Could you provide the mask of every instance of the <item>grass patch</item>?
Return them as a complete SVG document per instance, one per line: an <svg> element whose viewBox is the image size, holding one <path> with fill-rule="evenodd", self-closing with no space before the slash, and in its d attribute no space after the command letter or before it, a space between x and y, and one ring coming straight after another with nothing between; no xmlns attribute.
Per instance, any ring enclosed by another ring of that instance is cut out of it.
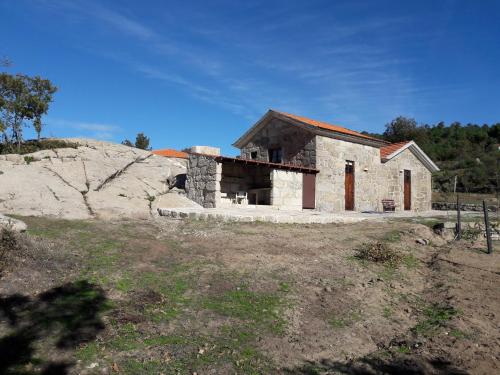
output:
<svg viewBox="0 0 500 375"><path fill-rule="evenodd" d="M85 363L88 363L94 360L97 356L99 351L99 347L97 343L95 342L89 342L82 347L75 353L75 357Z"/></svg>
<svg viewBox="0 0 500 375"><path fill-rule="evenodd" d="M156 346L177 345L185 345L189 343L191 339L180 336L172 335L167 336L163 335L162 336L158 336L145 339L144 340L144 344L149 347L150 346Z"/></svg>
<svg viewBox="0 0 500 375"><path fill-rule="evenodd" d="M465 240L475 241L476 240L483 234L483 231L479 229L474 228L470 228L468 229L462 230L461 234L462 236L461 238Z"/></svg>
<svg viewBox="0 0 500 375"><path fill-rule="evenodd" d="M407 354L411 353L411 348L407 345L401 345L397 347L396 351L403 354Z"/></svg>
<svg viewBox="0 0 500 375"><path fill-rule="evenodd" d="M117 337L108 342L108 346L114 350L121 351L128 351L138 349L144 346L140 338L141 335L137 332L136 327L132 323L128 323L123 325L118 328Z"/></svg>
<svg viewBox="0 0 500 375"><path fill-rule="evenodd" d="M450 331L449 335L456 338L461 339L468 338L469 336L468 334L458 329L454 329Z"/></svg>
<svg viewBox="0 0 500 375"><path fill-rule="evenodd" d="M190 283L187 275L179 274L177 270L163 272L147 272L140 275L137 281L137 287L144 289L151 290L157 293L161 296L161 301L154 304L149 304L145 306L145 313L155 322L169 321L178 316L183 306L191 301L184 295L190 289Z"/></svg>
<svg viewBox="0 0 500 375"><path fill-rule="evenodd" d="M402 264L408 269L414 269L418 267L420 263L420 261L412 254L406 254L408 255L404 255L402 259Z"/></svg>
<svg viewBox="0 0 500 375"><path fill-rule="evenodd" d="M382 312L383 317L387 319L391 318L394 312L392 308L388 306L387 306L383 308L383 314Z"/></svg>
<svg viewBox="0 0 500 375"><path fill-rule="evenodd" d="M454 308L450 306L445 306L434 304L424 309L423 313L424 319L416 325L412 330L416 333L425 336L431 336L435 334L439 329L446 326L451 319L459 314L459 311Z"/></svg>
<svg viewBox="0 0 500 375"><path fill-rule="evenodd" d="M172 368L167 364L163 363L159 360L141 361L133 359L129 359L121 364L120 368L122 373L127 374L135 375L136 374L158 374L165 373L165 370L168 369L177 370Z"/></svg>
<svg viewBox="0 0 500 375"><path fill-rule="evenodd" d="M356 322L363 320L360 311L355 310L352 310L340 316L336 316L336 315L331 316L328 322L332 328L338 329L343 328L350 326Z"/></svg>
<svg viewBox="0 0 500 375"><path fill-rule="evenodd" d="M286 323L281 313L284 305L284 302L280 296L270 293L253 292L242 287L234 290L227 291L220 295L209 298L204 303L205 308L215 311L222 315L237 318L243 321L250 322L257 326L264 327L275 333L283 333Z"/></svg>
<svg viewBox="0 0 500 375"><path fill-rule="evenodd" d="M383 240L383 241L392 243L401 241L401 232L398 230L394 230L389 232L388 232L384 235Z"/></svg>
<svg viewBox="0 0 500 375"><path fill-rule="evenodd" d="M280 282L278 288L279 291L282 292L286 293L290 292L291 288L289 284L285 282Z"/></svg>
<svg viewBox="0 0 500 375"><path fill-rule="evenodd" d="M131 277L127 275L120 278L115 284L115 288L120 291L126 293L132 290L134 286L134 282Z"/></svg>

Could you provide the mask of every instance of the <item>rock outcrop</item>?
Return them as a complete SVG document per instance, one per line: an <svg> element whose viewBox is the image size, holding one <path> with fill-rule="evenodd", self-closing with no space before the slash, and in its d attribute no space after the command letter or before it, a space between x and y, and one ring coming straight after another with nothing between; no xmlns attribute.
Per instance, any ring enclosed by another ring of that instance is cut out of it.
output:
<svg viewBox="0 0 500 375"><path fill-rule="evenodd" d="M195 204L178 192L171 193L167 181L186 173L186 160L159 156L155 155L150 152L127 146L100 141L84 139L65 139L79 144L78 148L65 148L41 151L25 155L0 155L0 212L7 214L50 216L70 219L107 218L121 218L125 217L146 218L156 214L156 210L163 197L169 195L167 201L173 201L178 206L191 206Z"/></svg>
<svg viewBox="0 0 500 375"><path fill-rule="evenodd" d="M9 229L18 232L22 232L26 231L27 227L26 223L20 220L8 217L4 215L0 214L0 229Z"/></svg>

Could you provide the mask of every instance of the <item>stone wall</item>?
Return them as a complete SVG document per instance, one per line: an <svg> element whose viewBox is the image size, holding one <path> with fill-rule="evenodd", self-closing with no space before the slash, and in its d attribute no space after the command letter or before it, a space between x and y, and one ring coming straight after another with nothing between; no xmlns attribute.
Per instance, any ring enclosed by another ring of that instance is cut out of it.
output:
<svg viewBox="0 0 500 375"><path fill-rule="evenodd" d="M316 205L319 210L328 211L343 211L345 207L345 167L346 161L353 161L355 168L355 211L383 211L381 201L385 198L394 200L396 204L396 210L403 210L404 187L404 175L402 171L406 169L411 171L412 184L411 188L412 210L417 211L431 210L431 173L414 155L411 151L407 149L390 161L382 163L380 159L380 150L375 147L352 143L320 136L316 137L316 165L320 171L316 179Z"/></svg>
<svg viewBox="0 0 500 375"><path fill-rule="evenodd" d="M355 169L355 211L376 210L381 207L379 191L382 185L387 185L381 173L380 152L378 148L339 140L321 136L316 136L316 166L320 171L316 177L316 208L323 211L343 211L345 207L345 167L346 161L353 161Z"/></svg>
<svg viewBox="0 0 500 375"><path fill-rule="evenodd" d="M272 170L271 175L271 205L286 209L302 209L302 188L303 184L302 177L303 179L302 173L282 170Z"/></svg>
<svg viewBox="0 0 500 375"><path fill-rule="evenodd" d="M273 119L269 124L259 131L245 147L241 149L241 158L252 159L251 154L256 153L256 160L268 161L268 150L271 148L281 147L283 152L282 162L286 164L291 164L314 168L316 157L315 135L312 133L278 119Z"/></svg>
<svg viewBox="0 0 500 375"><path fill-rule="evenodd" d="M431 172L421 163L409 149L407 149L395 157L382 165L385 172L388 183L388 189L386 198L394 199L396 206L396 210L404 210L404 170L411 170L411 211L424 211L431 210L432 190Z"/></svg>
<svg viewBox="0 0 500 375"><path fill-rule="evenodd" d="M457 211L457 204L448 202L432 202L432 209L436 210ZM483 206L482 204L460 203L460 211L468 211L483 212ZM489 204L491 205L487 205L487 210L490 212L497 212L499 207Z"/></svg>
<svg viewBox="0 0 500 375"><path fill-rule="evenodd" d="M206 208L214 208L220 200L220 186L222 167L215 159L207 156L190 154L189 157L186 178L186 193L188 198Z"/></svg>

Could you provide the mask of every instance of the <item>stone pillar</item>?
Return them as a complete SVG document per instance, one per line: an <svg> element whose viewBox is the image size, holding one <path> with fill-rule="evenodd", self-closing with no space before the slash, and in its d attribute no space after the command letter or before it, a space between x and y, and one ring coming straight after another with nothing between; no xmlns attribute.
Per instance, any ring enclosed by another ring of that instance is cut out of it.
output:
<svg viewBox="0 0 500 375"><path fill-rule="evenodd" d="M285 209L302 210L302 173L298 172L274 169L271 173L271 205Z"/></svg>
<svg viewBox="0 0 500 375"><path fill-rule="evenodd" d="M189 154L189 157L186 178L186 189L187 197L206 208L215 208L220 200L220 184L222 169L220 164L213 157L202 155Z"/></svg>

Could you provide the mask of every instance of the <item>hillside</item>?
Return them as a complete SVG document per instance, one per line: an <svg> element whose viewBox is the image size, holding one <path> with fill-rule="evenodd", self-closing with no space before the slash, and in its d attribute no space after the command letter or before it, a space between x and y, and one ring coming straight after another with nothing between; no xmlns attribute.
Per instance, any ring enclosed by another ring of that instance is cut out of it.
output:
<svg viewBox="0 0 500 375"><path fill-rule="evenodd" d="M166 182L167 178L185 173L186 161L182 159L165 158L140 149L112 143L86 139L67 139L68 142L78 143L78 148L60 148L52 150L45 150L23 155L0 155L0 213L40 216L50 216L73 219L130 217L139 218L147 218L156 212L156 208L162 200L173 200L172 204L194 204L186 198L177 194L173 197L164 195L169 191Z"/></svg>
<svg viewBox="0 0 500 375"><path fill-rule="evenodd" d="M436 164L440 167L441 171L434 176L434 188L440 191L449 192L454 190L455 175L457 177L457 191L469 193L493 193L498 191L500 174L500 123L489 126L472 124L463 125L457 122L447 125L441 122L435 125L417 125L416 120L398 117L386 126L386 131L382 134L371 134L375 136L393 142L398 142L413 139Z"/></svg>

